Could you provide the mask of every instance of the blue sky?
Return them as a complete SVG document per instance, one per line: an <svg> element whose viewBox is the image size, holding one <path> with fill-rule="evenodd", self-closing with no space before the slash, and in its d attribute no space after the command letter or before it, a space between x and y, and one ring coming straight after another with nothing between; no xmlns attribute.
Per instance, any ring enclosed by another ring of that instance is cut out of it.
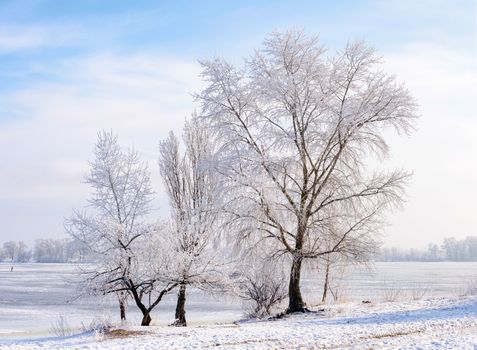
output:
<svg viewBox="0 0 477 350"><path fill-rule="evenodd" d="M33 0L29 1L0 1L0 87L3 91L37 80L57 78L46 75L39 66L48 65L73 57L79 57L106 51L125 54L136 51L154 51L174 56L191 59L218 54L228 57L242 56L258 43L266 34L275 29L302 28L313 34L319 33L328 46L337 47L350 38L364 38L371 44L382 49L392 49L411 42L424 42L458 49L475 50L475 1L457 1L270 1L115 1L111 0L93 1L56 1Z"/></svg>
<svg viewBox="0 0 477 350"><path fill-rule="evenodd" d="M219 55L237 63L259 46L264 37L273 30L302 29L309 35L318 35L330 53L344 46L348 39L364 39L385 58L384 68L406 83L419 101L422 115L417 132L410 138L390 138L393 153L388 165L413 169L415 176L408 192L409 196L405 210L392 215L385 242L390 245L422 245L449 235L460 237L476 233L473 193L477 193L476 99L477 13L475 1L392 1L114 1L110 0L92 1L0 1L0 161L2 168L0 175L0 240L21 239L28 241L44 236L59 237L63 234L63 218L71 213L71 208L84 205L90 190L81 183L97 131L103 128L116 130L125 145L134 144L150 162L158 195L157 206L159 215L165 210L166 202L161 192L156 163L158 142L170 129L179 130L183 120L195 107L191 94L202 89L197 59Z"/></svg>

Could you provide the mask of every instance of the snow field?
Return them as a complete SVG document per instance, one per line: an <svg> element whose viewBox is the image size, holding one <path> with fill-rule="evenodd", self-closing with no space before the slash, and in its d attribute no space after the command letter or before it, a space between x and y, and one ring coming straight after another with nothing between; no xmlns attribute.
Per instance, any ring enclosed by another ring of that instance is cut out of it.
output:
<svg viewBox="0 0 477 350"><path fill-rule="evenodd" d="M440 298L404 303L384 303L374 304L350 303L327 306L324 312L317 311L313 313L294 315L280 319L260 321L246 321L228 324L182 328L158 326L145 327L129 327L131 331L147 332L142 334L119 338L106 335L82 334L70 337L33 340L26 340L0 344L1 350L74 349L94 350L98 349L127 350L156 349L240 349L244 350L261 349L455 349L465 349L474 350L477 346L477 297L454 299Z"/></svg>

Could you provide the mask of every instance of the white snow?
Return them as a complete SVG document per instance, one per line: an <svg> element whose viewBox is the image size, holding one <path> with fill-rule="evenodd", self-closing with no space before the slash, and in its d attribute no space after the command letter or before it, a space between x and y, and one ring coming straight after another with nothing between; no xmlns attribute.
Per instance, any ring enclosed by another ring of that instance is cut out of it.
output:
<svg viewBox="0 0 477 350"><path fill-rule="evenodd" d="M0 349L5 350L48 349L80 349L89 350L96 349L129 350L152 349L303 349L468 349L472 350L477 349L477 297L455 298L437 298L420 301L371 304L349 303L326 306L324 312L315 309L316 313L297 315L275 320L239 322L235 324L229 324L180 328L161 326L155 326L147 328L131 327L130 330L146 331L146 334L117 338L95 335L91 333L61 338L49 338L33 340L0 341Z"/></svg>

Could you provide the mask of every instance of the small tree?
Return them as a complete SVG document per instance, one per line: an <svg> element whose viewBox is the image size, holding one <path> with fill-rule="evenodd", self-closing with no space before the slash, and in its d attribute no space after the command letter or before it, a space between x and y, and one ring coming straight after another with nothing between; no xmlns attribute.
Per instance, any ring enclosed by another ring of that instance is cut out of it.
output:
<svg viewBox="0 0 477 350"><path fill-rule="evenodd" d="M185 150L181 155L178 138L171 132L166 140L160 143L160 152L159 163L160 171L169 199L171 214L172 235L171 240L172 246L176 253L176 258L173 263L180 286L178 294L174 326L186 326L185 307L187 286L192 285L207 290L225 287L225 277L222 273L223 262L212 245L215 234L221 196L219 192L219 185L210 165L213 160L214 150L212 141L207 130L197 117L193 116L184 126L183 139Z"/></svg>
<svg viewBox="0 0 477 350"><path fill-rule="evenodd" d="M145 225L141 228L137 226L137 230L142 233L134 240L130 242L128 248L127 273L117 268L118 262L122 259L121 252L116 252L119 256L109 257L106 261L102 261L102 267L101 271L90 274L87 280L88 289L98 294L116 293L116 295L130 296L143 315L141 322L141 326L149 326L152 320L151 313L159 304L166 295L180 284L175 279L175 270L172 268L176 255L164 233L169 229L164 225Z"/></svg>
<svg viewBox="0 0 477 350"><path fill-rule="evenodd" d="M392 128L399 132L408 132L416 116L414 100L407 90L379 68L379 60L372 49L360 42L352 42L332 57L324 57L325 50L314 37L309 38L300 32L273 33L265 42L264 46L239 69L222 59L202 60L203 76L209 85L197 96L202 105L201 115L218 138L221 151L221 162L218 171L227 187L223 192L227 197L226 210L229 214L229 228L237 233L237 239L272 240L270 255L287 255L290 262L287 312L305 311L306 307L299 288L303 261L317 259L332 252L353 256L355 249L376 245L376 237L381 228L385 211L400 203L408 173L401 171L374 173L367 166L368 155L385 156L388 148L384 135L385 129Z"/></svg>
<svg viewBox="0 0 477 350"><path fill-rule="evenodd" d="M130 277L132 264L137 253L134 242L150 231L150 226L144 224L144 216L149 213L152 192L149 172L145 163L141 161L138 153L133 148L123 152L118 143L117 137L111 132L102 132L98 134L98 139L94 150L95 160L90 163L91 171L84 181L94 189L94 193L89 202L94 211L94 215L85 212L75 211L70 219L66 223L66 229L74 238L84 244L95 254L97 261L97 266L94 271L86 272L86 285L93 293L116 293L119 305L121 319L126 320L126 299L128 295L128 289L124 284L125 279Z"/></svg>

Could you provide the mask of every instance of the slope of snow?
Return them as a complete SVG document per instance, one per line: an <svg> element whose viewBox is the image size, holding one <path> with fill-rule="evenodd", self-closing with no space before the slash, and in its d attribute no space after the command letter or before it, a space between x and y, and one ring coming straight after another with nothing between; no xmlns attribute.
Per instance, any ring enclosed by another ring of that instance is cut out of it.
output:
<svg viewBox="0 0 477 350"><path fill-rule="evenodd" d="M454 299L440 298L414 302L369 304L349 303L330 306L323 311L301 315L295 315L275 320L239 322L235 324L182 328L168 327L151 327L147 328L131 327L131 330L147 331L146 334L120 338L111 338L107 336L98 336L91 333L62 338L52 338L0 343L1 350L52 349L115 349L134 350L149 349L339 349L477 349L477 297Z"/></svg>

